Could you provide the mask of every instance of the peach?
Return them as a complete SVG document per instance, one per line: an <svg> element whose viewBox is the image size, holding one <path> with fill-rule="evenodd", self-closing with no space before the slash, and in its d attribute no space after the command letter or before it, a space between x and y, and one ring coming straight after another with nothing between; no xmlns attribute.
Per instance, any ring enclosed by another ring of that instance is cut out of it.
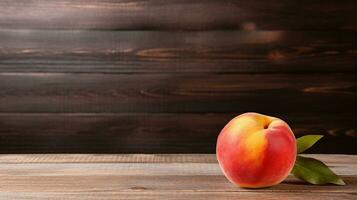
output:
<svg viewBox="0 0 357 200"><path fill-rule="evenodd" d="M296 157L296 143L294 135L288 124L280 119L256 113L245 113L234 118L223 128L218 137L216 149L216 153L219 164L223 172L229 181L241 187L254 188L268 187L280 183L288 176L294 165Z"/></svg>

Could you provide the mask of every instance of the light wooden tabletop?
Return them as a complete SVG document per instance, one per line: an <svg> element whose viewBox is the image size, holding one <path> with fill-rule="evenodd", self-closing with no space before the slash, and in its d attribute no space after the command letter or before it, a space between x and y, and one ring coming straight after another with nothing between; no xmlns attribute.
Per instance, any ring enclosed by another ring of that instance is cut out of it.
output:
<svg viewBox="0 0 357 200"><path fill-rule="evenodd" d="M206 200L215 199L286 199L357 199L357 155L310 155L323 161L345 180L346 186L325 185L321 186L308 185L292 177L280 184L269 188L261 189L244 189L236 187L227 181L221 173L214 154L167 154L163 155L123 154L30 154L25 155L0 155L0 199L202 199Z"/></svg>

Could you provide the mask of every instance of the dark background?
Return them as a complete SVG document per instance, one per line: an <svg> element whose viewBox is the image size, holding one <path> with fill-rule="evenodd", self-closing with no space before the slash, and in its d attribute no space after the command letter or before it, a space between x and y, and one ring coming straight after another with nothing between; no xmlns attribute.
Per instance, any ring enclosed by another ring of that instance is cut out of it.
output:
<svg viewBox="0 0 357 200"><path fill-rule="evenodd" d="M357 0L269 0L262 1L204 0L136 0L100 1L96 0L58 1L36 0L31 1L1 0L0 5L0 153L214 153L217 135L224 125L234 116L249 111L253 111L279 117L290 124L297 137L307 134L322 134L326 136L309 152L328 153L357 153L357 65Z"/></svg>

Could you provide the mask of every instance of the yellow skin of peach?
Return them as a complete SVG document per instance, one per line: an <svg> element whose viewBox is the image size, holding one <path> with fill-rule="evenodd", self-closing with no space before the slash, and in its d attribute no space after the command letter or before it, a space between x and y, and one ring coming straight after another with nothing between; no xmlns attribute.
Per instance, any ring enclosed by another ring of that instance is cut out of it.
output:
<svg viewBox="0 0 357 200"><path fill-rule="evenodd" d="M280 119L256 113L245 113L234 118L223 128L218 137L216 149L216 153L219 164L223 172L229 181L241 187L250 188L260 188L275 185L283 181L290 173L294 165L296 157L296 141L293 133L288 124Z"/></svg>

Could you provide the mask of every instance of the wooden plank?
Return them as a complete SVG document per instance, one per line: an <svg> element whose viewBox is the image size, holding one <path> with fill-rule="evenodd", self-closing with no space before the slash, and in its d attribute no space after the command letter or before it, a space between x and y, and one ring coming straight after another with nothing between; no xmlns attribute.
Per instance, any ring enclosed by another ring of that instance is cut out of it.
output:
<svg viewBox="0 0 357 200"><path fill-rule="evenodd" d="M220 113L201 114L187 113L150 113L86 114L22 114L9 114L0 114L0 152L5 153L110 153L118 152L123 153L169 153L184 153L214 153L217 135L225 124L237 114L231 113L226 114ZM278 116L288 122L295 133L297 137L308 134L322 134L326 136L309 152L330 153L356 153L357 138L356 133L356 123L353 112L348 112L336 115L335 113L321 115L317 113L311 113L307 111L302 113L281 114L277 113L271 115Z"/></svg>
<svg viewBox="0 0 357 200"><path fill-rule="evenodd" d="M157 113L164 112L198 112L202 113L219 112L241 113L252 110L262 113L282 113L286 114L308 112L322 115L326 114L356 111L356 74L300 74L292 75L270 74L263 75L255 74L187 74L183 75L177 74L138 74L132 75L110 74L73 74L51 73L0 73L0 112L4 113L8 112L45 113L51 112L64 113L74 113L79 112L84 113L153 112Z"/></svg>
<svg viewBox="0 0 357 200"><path fill-rule="evenodd" d="M190 73L195 72L234 73L272 73L321 72L325 73L338 72L356 72L356 48L355 31L345 31L341 32L331 31L254 31L250 32L238 31L171 32L159 31L68 31L14 30L0 30L0 72L59 72L82 73L172 73L185 72Z"/></svg>
<svg viewBox="0 0 357 200"><path fill-rule="evenodd" d="M236 198L252 199L256 198L273 199L283 198L296 199L354 199L357 188L357 159L356 155L306 155L322 160L335 171L344 178L347 186L336 186L332 185L314 186L306 184L292 177L288 177L283 183L272 187L259 190L251 190L239 188L228 182L221 172L213 154L200 155L196 154L129 155L116 154L98 155L78 154L74 155L70 154L66 155L62 154L52 155L45 154L35 155L0 155L1 198L28 199L61 199L65 198L74 199L96 199L100 198L111 199L187 199L204 199L231 199Z"/></svg>
<svg viewBox="0 0 357 200"><path fill-rule="evenodd" d="M355 196L354 193L341 193L337 194L328 192L319 194L303 191L305 192L290 192L290 191L277 194L273 192L258 192L254 193L246 192L234 192L232 193L228 192L184 191L136 191L122 192L100 191L90 191L86 190L85 192L21 192L18 191L14 192L3 192L0 194L0 198L9 199L29 200L34 199L34 200L45 199L52 199L59 200L64 199L77 200L82 199L95 200L99 199L114 200L120 199L127 200L167 200L165 199L180 200L184 199L211 200L221 199L228 200L234 200L238 199L253 200L259 199L274 200L286 199L299 200L305 199L314 200L334 200L338 199L355 200Z"/></svg>
<svg viewBox="0 0 357 200"><path fill-rule="evenodd" d="M97 154L0 154L0 164L14 164L49 163L47 164L56 163L122 163L179 163L204 163L208 164L213 163L217 163L216 158L214 154L101 154L95 153ZM350 160L351 157L349 155L345 155L331 154L327 155L321 154L315 154L311 155L317 158L330 159L329 162L349 163L356 164L354 159Z"/></svg>
<svg viewBox="0 0 357 200"><path fill-rule="evenodd" d="M218 162L217 161L215 154L0 154L0 165L5 164L55 164L59 163L62 164L81 164L88 163L86 164L103 163L121 163L125 164L130 163L138 163L136 164L144 163L148 164L163 163L178 163L176 164L184 163L188 163L192 164L197 163L213 164ZM330 167L339 168L342 175L352 175L357 173L357 168L354 168L354 165L357 165L357 159L356 155L332 154L301 154L301 155L318 159L329 164Z"/></svg>
<svg viewBox="0 0 357 200"><path fill-rule="evenodd" d="M223 0L219 1L209 0L205 1L193 0L174 0L170 1L160 0L101 1L97 0L84 1L80 0L73 1L65 0L50 2L45 0L21 1L2 0L0 6L0 28L35 29L124 29L145 29L196 30L219 29L234 29L297 30L325 30L348 29L356 29L357 25L357 3L352 0L345 0L342 4L339 0L321 1L313 1L303 0L298 2L286 0L248 1Z"/></svg>
<svg viewBox="0 0 357 200"><path fill-rule="evenodd" d="M98 174L93 170L88 170L96 167L96 165L78 165L78 174L66 173L61 172L68 169L66 167L61 171L54 165L38 165L37 169L41 169L43 173L38 173L30 167L27 171L25 167L22 173L16 176L17 170L6 172L1 176L2 180L1 186L2 191L13 192L61 192L72 193L96 190L101 191L106 190L116 192L128 192L137 190L152 191L190 191L223 192L227 193L232 192L245 192L244 189L239 188L230 183L222 174L218 175L145 175L140 174L136 175L116 175L116 173L111 174L111 172L122 170L117 167L105 166L107 171L106 174ZM356 192L357 182L357 177L355 176L342 176L347 181L347 186L342 187L336 186L314 187L292 177L290 177L283 183L265 191L272 191L278 195L287 191L302 193L305 192L311 192L317 195L324 193L347 194ZM152 169L148 168L145 173L151 173ZM9 165L8 168L13 166ZM68 167L72 167L70 164Z"/></svg>

